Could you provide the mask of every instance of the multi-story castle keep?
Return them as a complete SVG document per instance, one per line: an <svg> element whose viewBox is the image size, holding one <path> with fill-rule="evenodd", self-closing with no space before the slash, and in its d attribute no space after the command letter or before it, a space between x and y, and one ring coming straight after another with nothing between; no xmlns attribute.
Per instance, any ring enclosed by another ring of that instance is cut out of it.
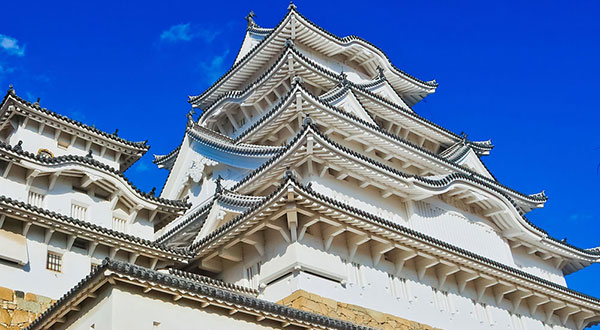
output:
<svg viewBox="0 0 600 330"><path fill-rule="evenodd" d="M398 329L582 329L600 320L600 300L567 288L564 276L599 261L600 250L579 248L552 237L527 219L526 213L545 204L545 193L524 194L499 182L479 159L492 151L491 141L471 141L419 116L410 108L437 89L436 81L422 81L395 67L381 49L358 37L336 37L301 15L293 4L275 28L258 27L251 12L244 41L232 68L200 95L189 97L192 107L181 143L166 155L155 156L155 163L170 173L160 194L140 192L122 173L150 149L146 142L131 142L57 114L20 98L11 86L0 107L0 329L19 326L35 329L269 329L273 328Z"/></svg>

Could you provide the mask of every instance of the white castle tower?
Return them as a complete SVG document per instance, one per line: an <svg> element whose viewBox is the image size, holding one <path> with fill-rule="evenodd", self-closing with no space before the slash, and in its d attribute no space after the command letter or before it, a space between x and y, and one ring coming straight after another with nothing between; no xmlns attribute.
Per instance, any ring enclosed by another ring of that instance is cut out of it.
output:
<svg viewBox="0 0 600 330"><path fill-rule="evenodd" d="M105 257L110 257L28 327L32 329L191 328L243 328L432 329L582 329L600 320L600 300L567 288L564 276L599 261L600 250L579 248L554 238L528 220L525 214L548 201L544 193L525 194L501 184L480 159L494 148L490 141L471 141L420 116L410 108L437 89L436 81L422 81L395 67L382 50L357 36L337 37L303 17L292 3L285 17L273 28L258 27L251 12L244 41L232 67L202 94L190 97L192 107L182 143L167 155L155 156L155 163L170 172L159 198L139 191L120 174L149 149L145 143L132 143L73 121L21 100L11 89L2 103L0 162L2 188L0 206L3 240L15 240L0 257L15 265L0 264L0 286L58 297ZM79 270L59 279L46 279L56 257L66 266L68 256Z"/></svg>

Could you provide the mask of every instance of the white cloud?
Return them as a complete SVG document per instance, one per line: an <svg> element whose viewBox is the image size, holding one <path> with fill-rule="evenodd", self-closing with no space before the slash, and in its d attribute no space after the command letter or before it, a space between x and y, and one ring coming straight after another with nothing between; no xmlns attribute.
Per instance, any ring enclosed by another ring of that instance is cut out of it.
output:
<svg viewBox="0 0 600 330"><path fill-rule="evenodd" d="M169 42L190 41L194 39L199 38L204 41L208 43L212 42L220 32L220 31L205 29L193 26L189 22L184 24L180 24L174 25L169 28L161 33L160 38L161 41Z"/></svg>
<svg viewBox="0 0 600 330"><path fill-rule="evenodd" d="M17 39L1 34L0 35L0 49L9 54L9 55L13 55L21 57L25 55L25 47L19 45Z"/></svg>
<svg viewBox="0 0 600 330"><path fill-rule="evenodd" d="M217 79L224 73L225 69L224 61L229 53L229 48L222 53L222 54L214 56L213 58L206 62L200 62L200 66L206 79L210 82L214 82Z"/></svg>

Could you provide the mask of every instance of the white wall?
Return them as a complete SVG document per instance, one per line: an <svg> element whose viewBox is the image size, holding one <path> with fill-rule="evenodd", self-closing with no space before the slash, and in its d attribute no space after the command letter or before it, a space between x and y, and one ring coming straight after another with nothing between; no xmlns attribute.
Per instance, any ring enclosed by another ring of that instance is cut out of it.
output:
<svg viewBox="0 0 600 330"><path fill-rule="evenodd" d="M16 130L7 138L7 143L13 146L17 144L19 140L23 141L22 148L26 151L37 154L39 149L44 148L52 152L55 156L70 155L87 156L86 145L86 141L78 137L74 143L66 148L60 147L55 139L55 129L46 125L39 134L39 123L32 120L28 120L25 127L13 120L13 125L18 125ZM107 150L102 157L100 155L101 151L100 146L96 144L91 144L94 159L102 162L114 168L119 169L121 165L115 159L115 152L112 150Z"/></svg>
<svg viewBox="0 0 600 330"><path fill-rule="evenodd" d="M243 329L247 330L264 329L279 329L281 324L269 321L256 323L256 317L239 313L229 316L227 311L219 308L201 308L199 302L190 302L185 299L173 303L172 296L150 292L142 295L140 290L134 291L124 287L113 287L101 296L94 307L88 310L84 310L69 318L64 326L59 327L59 329L79 330L90 330L93 324L95 330L114 329L145 329L150 330L165 329L192 329L199 328L208 330L227 329ZM104 298L108 295L108 299Z"/></svg>

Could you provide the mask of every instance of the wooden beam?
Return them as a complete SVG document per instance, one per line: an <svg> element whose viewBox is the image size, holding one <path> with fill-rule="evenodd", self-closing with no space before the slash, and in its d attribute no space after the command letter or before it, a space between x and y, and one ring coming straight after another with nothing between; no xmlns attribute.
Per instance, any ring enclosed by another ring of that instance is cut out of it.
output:
<svg viewBox="0 0 600 330"><path fill-rule="evenodd" d="M373 265L376 267L379 263L384 254L394 249L394 245L391 243L386 243L372 242L370 245L371 249L371 253L373 260Z"/></svg>
<svg viewBox="0 0 600 330"><path fill-rule="evenodd" d="M349 261L353 261L354 257L359 246L365 243L371 239L368 235L347 234L349 235L346 235L346 242L348 247Z"/></svg>
<svg viewBox="0 0 600 330"><path fill-rule="evenodd" d="M346 230L345 226L337 225L339 226L330 226L324 230L322 232L322 237L325 251L328 251L331 245L334 238L345 231Z"/></svg>
<svg viewBox="0 0 600 330"><path fill-rule="evenodd" d="M457 273L455 277L456 277L458 289L460 294L462 294L468 282L472 281L478 278L479 274L473 271L461 268L461 272Z"/></svg>
<svg viewBox="0 0 600 330"><path fill-rule="evenodd" d="M397 252L395 255L395 270L396 276L400 276L401 272L404 267L406 262L411 259L417 256L418 255L416 251L412 250L404 250Z"/></svg>

